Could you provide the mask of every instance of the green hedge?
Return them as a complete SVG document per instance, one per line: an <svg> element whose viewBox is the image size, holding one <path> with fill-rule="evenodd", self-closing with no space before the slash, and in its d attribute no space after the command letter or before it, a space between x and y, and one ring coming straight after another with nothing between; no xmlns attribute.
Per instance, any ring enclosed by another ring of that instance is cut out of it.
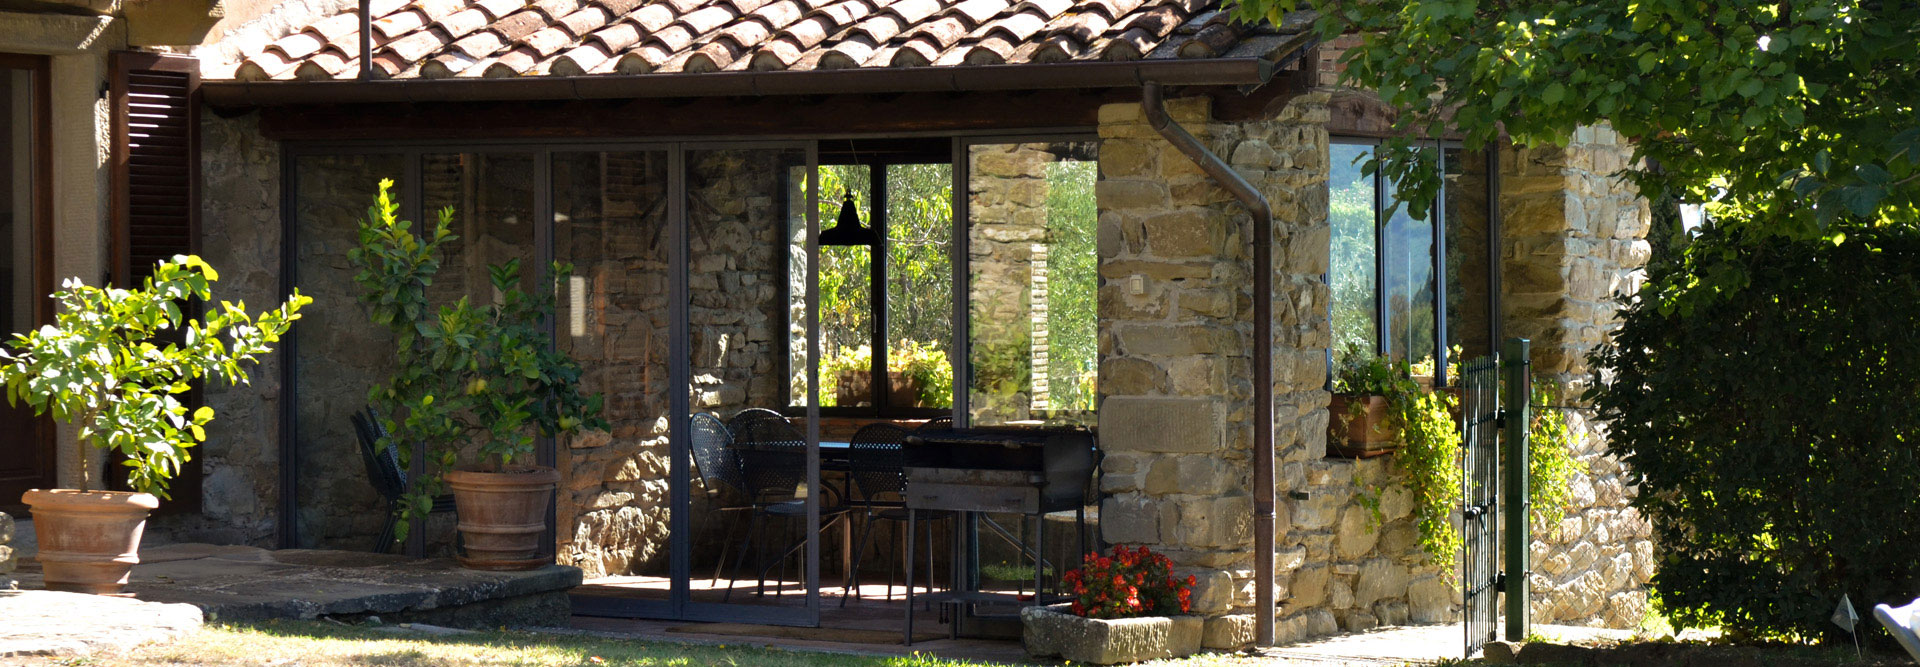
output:
<svg viewBox="0 0 1920 667"><path fill-rule="evenodd" d="M1858 233L1842 242L1732 241L1711 232L1689 248L1688 264L1656 269L1642 300L1628 303L1616 341L1594 353L1598 387L1588 395L1611 425L1611 446L1623 455L1640 487L1635 504L1653 523L1659 566L1652 585L1668 616L1680 626L1720 625L1736 639L1845 639L1828 620L1841 593L1849 593L1869 626L1872 603L1905 603L1920 595L1920 337L1920 239L1911 234ZM1663 298L1692 290L1691 299Z"/></svg>

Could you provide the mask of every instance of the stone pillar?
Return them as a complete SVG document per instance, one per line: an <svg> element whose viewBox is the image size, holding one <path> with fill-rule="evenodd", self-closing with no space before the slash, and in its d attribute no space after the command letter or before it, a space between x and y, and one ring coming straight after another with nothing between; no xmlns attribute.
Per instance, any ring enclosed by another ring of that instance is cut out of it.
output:
<svg viewBox="0 0 1920 667"><path fill-rule="evenodd" d="M1506 151L1502 156L1502 302L1505 335L1531 338L1533 369L1537 380L1557 387L1562 405L1578 405L1580 393L1592 382L1586 355L1618 326L1614 295L1636 291L1651 250L1645 238L1650 222L1648 205L1629 184L1613 176L1630 163L1631 147L1613 130L1603 126L1578 129L1568 147ZM1646 587L1654 568L1650 526L1628 503L1634 491L1619 460L1608 452L1604 424L1590 421L1585 410L1562 409L1575 435L1576 472L1571 483L1574 507L1563 516L1544 516L1534 530L1532 588L1534 621L1632 628L1642 619L1647 601Z"/></svg>
<svg viewBox="0 0 1920 667"><path fill-rule="evenodd" d="M1172 558L1181 573L1197 576L1192 612L1208 616L1205 645L1228 649L1253 642L1252 354L1250 216L1234 199L1147 125L1138 103L1102 106L1099 197L1101 446L1104 450L1102 530L1107 542L1150 546ZM1245 123L1214 123L1205 98L1170 101L1170 114L1263 191L1275 209L1275 435L1277 476L1304 476L1302 462L1313 455L1325 426L1324 351L1329 335L1322 275L1327 268L1325 95L1299 97L1272 119ZM1286 535L1286 503L1281 502L1278 535Z"/></svg>

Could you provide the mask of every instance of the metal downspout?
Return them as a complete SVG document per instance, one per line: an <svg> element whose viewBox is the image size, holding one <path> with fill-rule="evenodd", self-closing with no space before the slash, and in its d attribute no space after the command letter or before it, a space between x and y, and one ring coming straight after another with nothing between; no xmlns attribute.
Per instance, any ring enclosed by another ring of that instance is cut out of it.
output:
<svg viewBox="0 0 1920 667"><path fill-rule="evenodd" d="M1272 211L1264 196L1223 160L1172 119L1166 110L1161 83L1149 82L1143 85L1142 106L1150 126L1203 170L1213 180L1231 193L1251 213L1253 228L1253 308L1254 330L1253 355L1255 416L1253 501L1254 515L1256 618L1259 645L1274 644L1274 510L1275 506L1272 361L1273 330L1272 319Z"/></svg>

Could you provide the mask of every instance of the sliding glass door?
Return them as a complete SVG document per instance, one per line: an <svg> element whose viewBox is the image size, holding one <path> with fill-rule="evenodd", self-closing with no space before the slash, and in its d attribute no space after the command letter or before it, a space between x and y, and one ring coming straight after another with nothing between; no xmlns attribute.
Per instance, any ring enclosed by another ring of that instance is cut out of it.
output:
<svg viewBox="0 0 1920 667"><path fill-rule="evenodd" d="M393 372L390 336L367 320L347 256L380 178L393 178L403 217L418 223L451 206L454 235L432 289L435 302L498 300L487 280L487 266L518 259L526 289L543 289L550 261L571 269L555 284L556 314L548 323L557 347L581 362L587 391L604 396L608 430L542 440L535 463L554 465L564 477L556 497L551 548L557 560L582 567L590 581L575 609L599 615L818 625L820 526L839 501L821 495L816 376L803 350L818 348L816 272L789 274L793 258L812 268L819 220L811 143L512 145L475 144L290 145L284 227L290 253L285 280L317 298L292 340L283 457L292 467L283 500L292 523L284 546L362 550L381 541L390 507L360 464L350 416L364 409L367 389ZM445 504L412 533L410 553L440 557L457 548L452 503ZM400 464L415 473L429 470L419 456ZM804 341L796 364L790 318ZM778 411L800 406L805 415L781 416Z"/></svg>

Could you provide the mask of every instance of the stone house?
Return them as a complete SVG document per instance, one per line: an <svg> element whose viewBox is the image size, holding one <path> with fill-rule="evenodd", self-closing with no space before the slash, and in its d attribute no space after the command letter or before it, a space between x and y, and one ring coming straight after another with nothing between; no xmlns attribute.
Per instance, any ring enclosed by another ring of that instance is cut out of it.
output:
<svg viewBox="0 0 1920 667"><path fill-rule="evenodd" d="M266 304L296 287L316 299L292 340L243 386L203 389L219 416L173 509L148 529L160 538L286 547L366 549L386 508L367 483L347 420L390 361L359 308L345 255L377 178L395 178L409 219L452 205L459 241L439 290L486 299L485 264L514 258L573 263L553 327L607 401L611 431L542 444L538 461L562 470L553 553L595 576L661 577L675 558L710 559L727 541L711 489L676 458L687 414L769 407L815 423L828 438L851 423L947 416L977 425L1047 419L1096 426L1102 451L1098 532L1104 543L1153 546L1196 577L1209 647L1248 645L1268 620L1274 641L1458 616L1461 588L1417 552L1410 503L1390 460L1328 457L1330 359L1349 342L1405 359L1488 354L1507 335L1531 338L1535 371L1565 389L1586 381L1585 354L1612 326L1611 294L1628 287L1647 257L1648 207L1615 173L1630 151L1608 128L1583 129L1566 148L1471 152L1436 137L1446 170L1444 204L1426 221L1391 214L1392 186L1354 168L1386 131L1379 101L1335 84L1340 42L1320 43L1297 16L1278 26L1232 24L1210 0L337 0L108 3L59 0L40 13L0 12L0 66L10 71L11 321L17 330L49 316L26 295L49 292L55 275L135 280L143 260L192 249L221 269L220 298ZM1643 616L1653 551L1600 426L1573 412L1581 463L1573 509L1536 536L1533 604L1537 621L1632 626ZM874 390L808 397L806 376L838 353L809 354L808 334L871 342L872 366L822 370L822 382L888 388L889 326L939 347L956 388L925 403ZM76 476L52 426L16 414L6 427L38 435L6 443L0 498ZM845 205L887 241L810 255L808 227L827 228ZM869 268L832 276L857 306L810 332L811 282L837 265ZM682 583L633 613L708 618ZM451 518L438 515L411 548L444 549ZM1378 487L1384 523L1371 525L1356 493ZM778 622L818 622L803 608ZM1175 143L1190 132L1199 162Z"/></svg>

